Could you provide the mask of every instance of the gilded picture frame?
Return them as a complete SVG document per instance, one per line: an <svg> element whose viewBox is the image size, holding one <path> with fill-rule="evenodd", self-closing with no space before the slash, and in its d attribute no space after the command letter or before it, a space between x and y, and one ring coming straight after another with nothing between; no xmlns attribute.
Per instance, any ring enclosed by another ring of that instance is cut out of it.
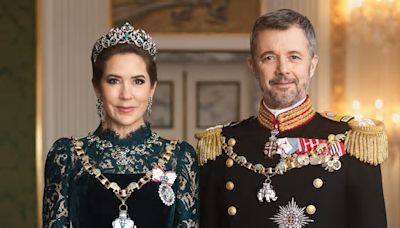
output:
<svg viewBox="0 0 400 228"><path fill-rule="evenodd" d="M126 22L131 23L134 27L143 29L149 33L157 43L160 50L209 50L213 51L236 50L248 50L249 46L249 34L255 20L265 8L264 0L250 0L246 1L234 0L211 0L207 1L201 0L154 0L150 1L136 0L111 0L111 25L118 26Z"/></svg>

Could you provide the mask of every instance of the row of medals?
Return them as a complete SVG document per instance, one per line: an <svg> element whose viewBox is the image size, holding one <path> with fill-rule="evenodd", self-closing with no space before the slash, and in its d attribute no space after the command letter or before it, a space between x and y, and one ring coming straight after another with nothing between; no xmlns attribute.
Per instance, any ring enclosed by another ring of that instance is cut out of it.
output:
<svg viewBox="0 0 400 228"><path fill-rule="evenodd" d="M341 163L337 155L332 156L332 155L326 153L320 154L315 151L311 151L311 152L303 154L294 154L285 156L281 155L280 162L276 165L275 169L277 174L283 174L288 171L294 168L300 168L307 165L322 165L327 171L331 172L339 170L341 167ZM263 184L263 187L258 191L257 195L257 199L261 202L265 201L267 202L276 201L278 197L277 197L276 193L271 184L270 176L268 177ZM278 149L277 140L276 135L280 132L276 129L271 130L271 136L267 142L265 143L264 150L265 157L271 160L276 153Z"/></svg>

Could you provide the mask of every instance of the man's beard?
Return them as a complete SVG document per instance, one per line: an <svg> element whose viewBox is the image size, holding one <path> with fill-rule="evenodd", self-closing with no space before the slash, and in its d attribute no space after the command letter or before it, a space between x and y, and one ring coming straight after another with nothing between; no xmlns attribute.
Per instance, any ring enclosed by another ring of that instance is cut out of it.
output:
<svg viewBox="0 0 400 228"><path fill-rule="evenodd" d="M285 81L289 81L295 84L295 90L291 89L285 92L279 92L270 90L264 91L264 99L269 108L276 109L282 109L287 108L295 104L305 97L308 89L309 83L309 81L304 82L303 84L299 84L299 80L297 79L298 78L289 80L286 76L279 76L270 81L270 84L277 83L278 83L285 80Z"/></svg>

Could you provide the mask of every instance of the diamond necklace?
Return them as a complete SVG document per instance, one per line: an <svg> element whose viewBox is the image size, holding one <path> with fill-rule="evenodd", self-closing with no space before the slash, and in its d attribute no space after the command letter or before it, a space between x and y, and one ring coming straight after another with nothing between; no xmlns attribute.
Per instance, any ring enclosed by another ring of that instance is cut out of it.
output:
<svg viewBox="0 0 400 228"><path fill-rule="evenodd" d="M83 168L91 175L98 179L102 185L108 189L112 190L116 196L121 202L119 206L119 217L113 221L112 225L114 228L119 227L133 228L137 228L133 220L130 219L128 213L127 214L128 208L126 202L133 192L140 189L152 179L152 172L150 171L146 172L146 174L136 182L129 183L127 187L123 189L115 182L111 182L107 177L102 174L100 170L90 163L89 157L83 149L83 142L75 138L71 138L75 153L81 161ZM165 169L165 165L170 159L173 153L172 151L176 148L177 140L172 140L165 146L165 151L161 154L157 164L155 167L159 167L163 170Z"/></svg>

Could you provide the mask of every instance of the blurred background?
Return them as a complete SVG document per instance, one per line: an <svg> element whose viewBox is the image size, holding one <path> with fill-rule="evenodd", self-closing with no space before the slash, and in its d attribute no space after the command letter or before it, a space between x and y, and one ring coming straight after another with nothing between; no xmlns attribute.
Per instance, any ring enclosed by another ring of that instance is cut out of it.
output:
<svg viewBox="0 0 400 228"><path fill-rule="evenodd" d="M384 121L389 137L389 159L382 164L383 180L389 227L394 228L400 227L400 66L399 62L400 52L400 0L185 0L38 0L34 1L18 0L0 1L0 153L0 228L41 227L41 200L43 184L43 168L46 155L53 142L59 137L84 136L97 127L99 122L95 109L95 96L90 82L91 76L90 54L93 43L113 26L128 21L150 33L158 44L160 54L157 61L159 78L159 85L156 91L153 112L149 120L154 128L164 137L185 139L194 144L194 132L214 125L242 119L257 113L260 96L259 90L246 65L249 46L249 33L255 18L266 12L282 8L290 8L301 12L311 20L317 32L319 63L317 73L313 78L310 93L315 108L319 111L329 110L343 115L347 114L374 118Z"/></svg>

